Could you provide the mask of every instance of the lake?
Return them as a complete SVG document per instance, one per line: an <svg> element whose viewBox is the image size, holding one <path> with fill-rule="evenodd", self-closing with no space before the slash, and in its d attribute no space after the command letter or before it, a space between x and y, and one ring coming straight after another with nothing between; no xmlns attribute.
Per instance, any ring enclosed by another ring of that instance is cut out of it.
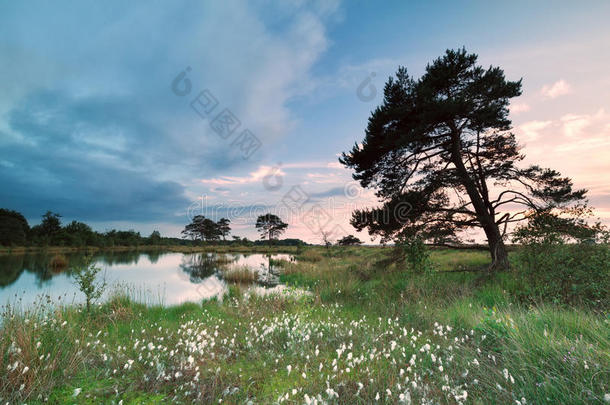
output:
<svg viewBox="0 0 610 405"><path fill-rule="evenodd" d="M195 302L216 297L221 299L228 290L229 283L223 279L223 271L231 271L246 267L258 272L258 282L245 286L261 294L280 289L277 260L293 260L292 256L287 254L265 255L261 254L191 253L131 252L107 252L95 254L92 259L94 264L102 269L99 277L104 277L110 287L107 291L106 296L119 285L128 290L132 298L138 301L150 304L174 305L189 301ZM64 254L68 261L68 265L60 270L53 269L49 264L54 254L25 254L0 255L0 306L10 303L28 306L47 295L55 302L80 303L84 302L84 296L74 284L73 274L85 261L86 257L82 253Z"/></svg>

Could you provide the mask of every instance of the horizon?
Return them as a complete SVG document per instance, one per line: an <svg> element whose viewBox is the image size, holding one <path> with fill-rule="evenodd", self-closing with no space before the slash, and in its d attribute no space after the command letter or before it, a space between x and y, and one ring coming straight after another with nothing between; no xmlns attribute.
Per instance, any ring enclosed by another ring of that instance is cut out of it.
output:
<svg viewBox="0 0 610 405"><path fill-rule="evenodd" d="M322 208L321 215L330 217L329 227L344 235L353 234L370 245L367 231L357 232L348 223L352 209L378 205L373 190L360 188L337 157L362 140L370 112L381 103L384 83L402 65L418 79L426 65L449 49L461 48L479 55L479 64L503 68L509 81L523 79L523 94L511 101L510 118L526 158L524 164L539 163L573 179L576 188L586 188L597 218L610 225L610 40L610 27L606 24L610 3L595 2L585 9L567 1L550 7L522 2L508 4L456 3L421 4L389 3L384 6L338 2L299 3L244 3L137 3L38 3L5 3L0 6L0 49L6 63L0 67L4 91L0 97L0 157L1 207L21 212L33 226L47 210L59 213L64 223L76 220L90 224L96 231L133 229L145 236L158 229L163 236L177 237L194 213L208 213L214 220L224 216L233 221L233 234L257 240L254 213L280 211L285 201L306 201L298 215L282 216L290 224L283 238L296 238L319 245L320 239L303 218L312 209ZM214 121L220 113L239 123L226 130Z"/></svg>

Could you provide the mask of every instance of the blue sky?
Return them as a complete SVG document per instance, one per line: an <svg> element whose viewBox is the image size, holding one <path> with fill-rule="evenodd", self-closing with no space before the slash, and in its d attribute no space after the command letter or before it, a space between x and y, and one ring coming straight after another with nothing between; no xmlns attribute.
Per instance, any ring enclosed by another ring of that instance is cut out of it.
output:
<svg viewBox="0 0 610 405"><path fill-rule="evenodd" d="M149 234L154 228L176 237L192 213L232 217L236 234L254 238L253 217L267 210L282 212L291 225L286 235L319 243L319 237L303 216L312 209L326 219L323 224L336 235L354 232L347 223L351 209L375 204L371 190L362 190L350 181L350 172L337 164L337 155L361 139L369 113L380 101L383 84L399 65L406 65L412 75L420 75L428 62L449 48L464 47L480 55L481 64L503 66L509 79L523 78L524 93L510 109L516 131L530 162L551 166L574 178L577 184L591 189L590 198L604 221L610 219L610 26L610 2L590 1L586 6L572 2L383 2L294 1L222 2L81 2L0 2L0 185L0 206L21 211L34 224L47 209L61 213L66 221L74 219L90 223L97 229L132 228ZM209 123L226 108L241 124L224 140ZM206 89L218 104L206 120L195 113L190 103ZM247 128L261 144L246 160L236 141ZM180 96L172 91L172 81L189 66L190 93ZM296 211L285 210L286 195L309 197ZM371 87L357 88L369 77Z"/></svg>

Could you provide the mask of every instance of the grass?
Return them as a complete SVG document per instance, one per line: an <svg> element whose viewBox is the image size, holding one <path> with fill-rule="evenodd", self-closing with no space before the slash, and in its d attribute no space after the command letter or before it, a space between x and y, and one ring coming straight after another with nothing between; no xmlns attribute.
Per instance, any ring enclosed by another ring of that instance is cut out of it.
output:
<svg viewBox="0 0 610 405"><path fill-rule="evenodd" d="M226 281L236 283L252 283L256 281L258 277L257 272L246 266L240 266L236 267L222 268L222 276Z"/></svg>
<svg viewBox="0 0 610 405"><path fill-rule="evenodd" d="M321 248L304 249L293 262L282 262L281 279L293 289L283 294L260 297L244 294L234 286L222 302L212 301L169 307L141 305L120 292L89 315L78 306L51 306L45 301L30 309L6 308L1 318L0 353L0 403L122 403L248 403L337 403L348 404L393 403L554 404L604 403L610 392L610 319L607 313L550 305L523 306L510 295L513 278L510 273L492 277L469 272L448 272L457 269L470 269L485 264L486 256L476 251L435 250L431 256L438 272L426 275L409 274L402 264L392 262L390 249L356 247L331 249L330 256ZM312 294L300 294L298 289L306 289Z"/></svg>
<svg viewBox="0 0 610 405"><path fill-rule="evenodd" d="M49 263L49 267L50 267L55 270L60 270L65 268L69 265L68 260L64 255L60 254L56 254L50 259Z"/></svg>

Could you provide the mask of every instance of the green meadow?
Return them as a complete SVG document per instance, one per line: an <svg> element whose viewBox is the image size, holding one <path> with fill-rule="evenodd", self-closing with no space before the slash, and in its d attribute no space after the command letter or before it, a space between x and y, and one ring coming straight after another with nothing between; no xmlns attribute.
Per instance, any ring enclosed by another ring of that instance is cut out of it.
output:
<svg viewBox="0 0 610 405"><path fill-rule="evenodd" d="M393 248L369 247L308 247L295 250L295 261L279 261L284 289L271 295L253 295L235 283L222 299L166 307L137 304L125 291L117 290L110 300L95 305L89 313L79 305L63 306L49 298L30 308L4 307L0 323L0 399L2 403L157 404L169 403L290 404L365 404L376 403L433 404L554 404L607 403L610 399L610 322L606 301L593 305L570 305L543 298L526 300L519 293L525 280L518 268L492 275L480 269L490 261L484 251L439 249L431 251L432 270L417 274L396 257Z"/></svg>

